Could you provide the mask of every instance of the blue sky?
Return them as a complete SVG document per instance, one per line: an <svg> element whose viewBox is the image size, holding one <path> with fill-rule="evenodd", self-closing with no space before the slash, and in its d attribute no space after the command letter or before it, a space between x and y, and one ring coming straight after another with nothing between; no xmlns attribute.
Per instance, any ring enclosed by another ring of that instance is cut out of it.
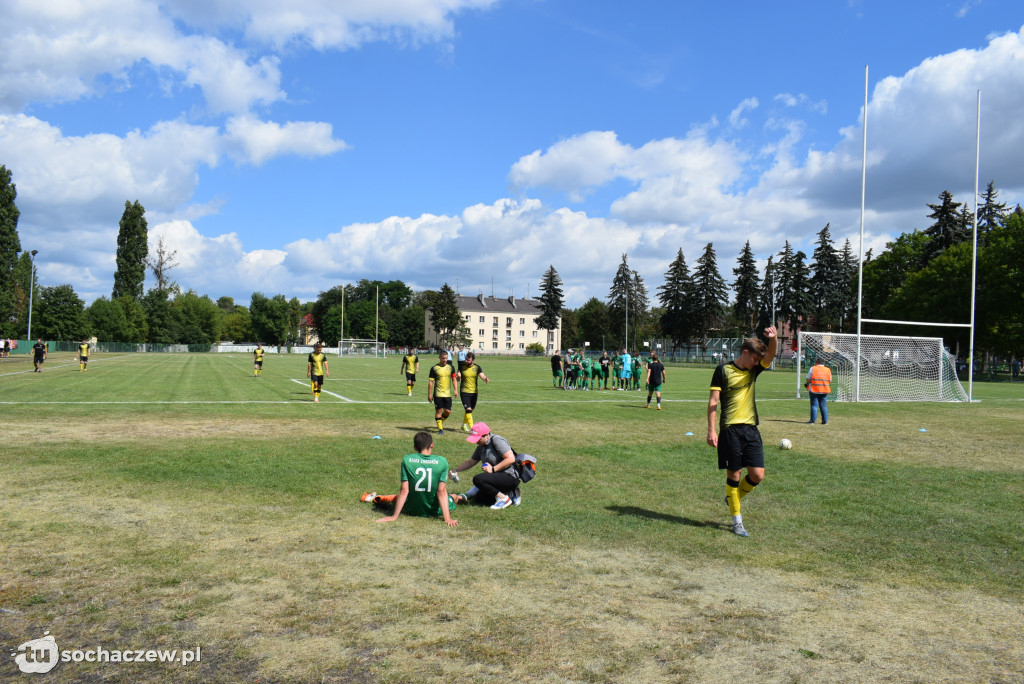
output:
<svg viewBox="0 0 1024 684"><path fill-rule="evenodd" d="M746 239L762 260L789 240L810 255L815 234L829 222L834 240L858 242L864 66L870 66L866 247L881 248L893 234L928 226L926 204L947 188L961 201L973 201L976 92L982 90L981 185L993 179L1006 203L1024 198L1024 116L1024 5L1006 0L726 3L517 0L257 0L48 2L0 0L0 161L15 174L23 248L36 250L42 284L71 283L86 302L111 293L117 225L127 199L146 206L152 246L161 237L177 254L173 278L186 288L247 303L252 291L314 299L320 290L362 278L402 279L418 290L457 282L463 294L536 295L540 276L550 263L562 274L569 306L605 296L623 252L654 292L680 247L691 265L711 241L726 279Z"/></svg>

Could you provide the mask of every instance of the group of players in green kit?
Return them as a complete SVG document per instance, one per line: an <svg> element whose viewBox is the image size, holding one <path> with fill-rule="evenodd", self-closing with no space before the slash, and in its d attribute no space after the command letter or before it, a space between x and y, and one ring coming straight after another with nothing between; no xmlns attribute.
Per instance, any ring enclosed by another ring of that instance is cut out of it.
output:
<svg viewBox="0 0 1024 684"><path fill-rule="evenodd" d="M631 354L624 348L611 357L605 350L600 358L592 359L578 350L570 349L563 354L556 351L550 358L553 388L567 390L604 390L633 391L648 390L646 405L649 409L653 395L657 397L657 410L661 410L661 387L666 379L666 369L659 359L657 352L652 352L648 359L644 359L636 352Z"/></svg>

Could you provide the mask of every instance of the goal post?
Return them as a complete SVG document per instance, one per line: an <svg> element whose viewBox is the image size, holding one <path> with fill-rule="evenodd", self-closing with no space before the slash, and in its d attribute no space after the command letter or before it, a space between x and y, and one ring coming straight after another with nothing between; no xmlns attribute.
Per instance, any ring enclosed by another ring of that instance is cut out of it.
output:
<svg viewBox="0 0 1024 684"><path fill-rule="evenodd" d="M797 371L797 397L800 397L806 369L821 357L833 373L830 399L840 401L870 401L887 402L902 401L969 402L969 396L957 377L953 357L944 347L942 338L860 335L860 350L857 335L849 334L800 331L798 338ZM856 370L858 358L860 362L859 383Z"/></svg>
<svg viewBox="0 0 1024 684"><path fill-rule="evenodd" d="M386 344L382 341L377 341L370 339L341 339L338 345L338 356L364 356L383 357L386 353Z"/></svg>

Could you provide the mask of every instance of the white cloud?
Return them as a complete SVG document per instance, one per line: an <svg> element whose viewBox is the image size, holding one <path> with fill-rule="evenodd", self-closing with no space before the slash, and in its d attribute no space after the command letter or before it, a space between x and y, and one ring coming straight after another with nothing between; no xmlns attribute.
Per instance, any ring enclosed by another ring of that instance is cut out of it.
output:
<svg viewBox="0 0 1024 684"><path fill-rule="evenodd" d="M208 2L189 0L173 0L167 4L168 11L191 25L211 30L226 28L242 30L248 39L280 47L296 42L309 45L318 50L356 48L368 42L383 40L427 41L451 38L453 34L452 16L462 11L488 8L498 0L347 0L343 2L328 0L295 0L285 3L274 0L253 0L243 3L232 0L215 0Z"/></svg>
<svg viewBox="0 0 1024 684"><path fill-rule="evenodd" d="M238 160L258 165L272 158L286 154L294 154L311 157L328 155L347 148L345 142L332 137L333 129L330 123L316 122L288 122L282 125L274 122L261 121L253 117L232 117L226 124L225 144L230 155Z"/></svg>
<svg viewBox="0 0 1024 684"><path fill-rule="evenodd" d="M755 97L745 99L735 108L730 113L728 120L730 124L733 128L741 128L750 123L743 116L744 111L756 109L759 105L759 100Z"/></svg>
<svg viewBox="0 0 1024 684"><path fill-rule="evenodd" d="M140 0L98 0L91 2L38 3L33 0L16 0L6 4L2 15L6 29L0 37L0 110L19 111L31 102L67 102L90 96L101 96L108 87L132 88L132 68L142 67L155 69L162 76L174 73L179 87L200 86L210 109L214 112L246 112L255 104L266 104L285 97L279 87L280 73L275 58L267 56L252 60L248 55L214 37L183 35L157 4Z"/></svg>

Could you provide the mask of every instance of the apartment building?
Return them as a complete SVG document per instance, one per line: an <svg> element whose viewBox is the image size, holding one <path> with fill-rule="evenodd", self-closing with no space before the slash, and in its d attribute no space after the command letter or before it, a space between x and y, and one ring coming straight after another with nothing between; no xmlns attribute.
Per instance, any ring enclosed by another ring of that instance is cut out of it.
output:
<svg viewBox="0 0 1024 684"><path fill-rule="evenodd" d="M539 300L526 299L486 297L482 294L475 297L456 296L458 307L472 336L471 349L480 354L525 354L527 345L539 342L549 353L561 348L561 320L555 330L538 329L535 321L542 313ZM425 335L426 343L431 346L438 345L438 336L432 327L430 313L426 311Z"/></svg>

